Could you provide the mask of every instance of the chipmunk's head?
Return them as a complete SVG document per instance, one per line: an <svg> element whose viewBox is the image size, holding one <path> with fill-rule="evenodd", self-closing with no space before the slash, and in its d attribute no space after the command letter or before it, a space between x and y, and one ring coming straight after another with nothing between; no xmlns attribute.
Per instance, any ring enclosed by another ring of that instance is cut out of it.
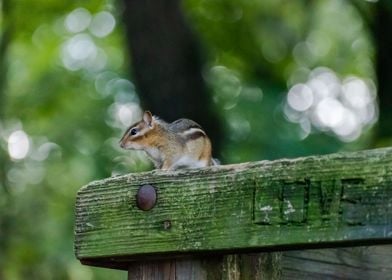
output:
<svg viewBox="0 0 392 280"><path fill-rule="evenodd" d="M152 144L153 132L156 125L156 121L151 112L145 110L142 120L130 126L124 134L120 141L120 146L124 149L145 150L143 149L149 148Z"/></svg>

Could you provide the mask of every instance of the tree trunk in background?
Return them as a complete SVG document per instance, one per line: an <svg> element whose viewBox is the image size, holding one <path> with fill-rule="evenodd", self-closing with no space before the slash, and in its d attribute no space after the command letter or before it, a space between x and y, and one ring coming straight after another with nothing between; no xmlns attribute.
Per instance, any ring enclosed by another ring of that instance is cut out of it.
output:
<svg viewBox="0 0 392 280"><path fill-rule="evenodd" d="M182 117L190 118L201 124L212 139L215 154L219 153L222 136L222 131L218 115L213 109L211 99L202 76L202 62L197 40L183 17L179 0L166 1L146 0L138 0L128 1L124 0L124 12L123 16L128 39L133 72L136 86L142 102L142 106L169 122Z"/></svg>
<svg viewBox="0 0 392 280"><path fill-rule="evenodd" d="M372 29L376 52L376 72L378 88L379 107L380 111L377 134L376 137L376 143L380 143L380 145L384 145L392 139L392 50L392 37L390 34L390 30L392 26L392 4L388 1L379 1L376 5L375 9L373 31Z"/></svg>

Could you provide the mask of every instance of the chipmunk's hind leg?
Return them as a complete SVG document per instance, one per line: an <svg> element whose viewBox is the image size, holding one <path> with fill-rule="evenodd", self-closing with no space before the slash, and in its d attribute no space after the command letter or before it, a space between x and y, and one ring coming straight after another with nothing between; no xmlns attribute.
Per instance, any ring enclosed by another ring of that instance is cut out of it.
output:
<svg viewBox="0 0 392 280"><path fill-rule="evenodd" d="M208 162L204 160L199 160L191 157L187 155L185 155L181 157L168 169L172 170L181 169L191 169L200 168L208 166Z"/></svg>

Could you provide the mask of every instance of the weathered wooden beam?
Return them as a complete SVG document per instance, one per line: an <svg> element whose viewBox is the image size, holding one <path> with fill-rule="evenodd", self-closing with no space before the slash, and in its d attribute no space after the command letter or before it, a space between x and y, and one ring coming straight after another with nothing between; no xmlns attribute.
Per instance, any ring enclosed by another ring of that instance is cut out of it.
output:
<svg viewBox="0 0 392 280"><path fill-rule="evenodd" d="M183 170L172 172L155 171L110 178L90 183L78 192L76 204L75 249L77 257L85 264L128 268L129 261L144 259L158 259L167 257L198 256L232 252L252 252L280 249L326 247L392 243L392 147L375 150L269 161L220 166L197 170ZM149 211L139 210L136 201L136 195L140 187L147 184L154 186L157 196L156 205Z"/></svg>
<svg viewBox="0 0 392 280"><path fill-rule="evenodd" d="M384 279L391 279L392 271L392 245L380 245L376 246L365 246L350 248L318 249L295 251L288 251L283 253L281 260L281 279L288 279L292 280L303 279L354 279L361 280L375 279L379 280Z"/></svg>

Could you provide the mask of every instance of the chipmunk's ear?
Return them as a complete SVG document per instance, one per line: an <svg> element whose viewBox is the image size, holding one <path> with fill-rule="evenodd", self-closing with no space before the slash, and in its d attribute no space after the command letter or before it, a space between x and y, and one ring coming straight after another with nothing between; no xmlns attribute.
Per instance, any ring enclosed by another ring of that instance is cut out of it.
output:
<svg viewBox="0 0 392 280"><path fill-rule="evenodd" d="M145 111L143 115L143 121L150 127L152 127L153 119L153 117L150 111Z"/></svg>

